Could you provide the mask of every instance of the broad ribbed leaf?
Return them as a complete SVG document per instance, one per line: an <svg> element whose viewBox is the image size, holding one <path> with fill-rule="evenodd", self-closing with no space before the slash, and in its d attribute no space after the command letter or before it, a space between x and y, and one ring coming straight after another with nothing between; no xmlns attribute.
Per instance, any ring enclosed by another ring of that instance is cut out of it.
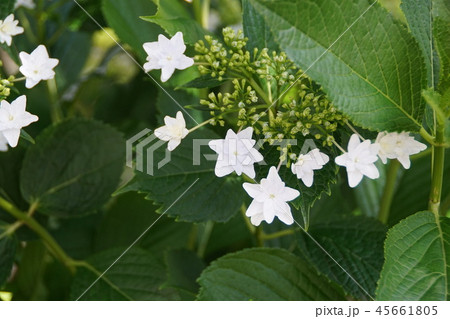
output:
<svg viewBox="0 0 450 319"><path fill-rule="evenodd" d="M15 256L17 243L13 234L7 235L3 235L9 225L0 221L0 289L11 274L12 269Z"/></svg>
<svg viewBox="0 0 450 319"><path fill-rule="evenodd" d="M401 4L401 8L403 11L407 20L410 31L417 41L421 49L428 72L428 83L431 87L432 81L435 81L434 76L436 72L433 57L432 29L433 25L431 12L432 6L432 0L403 0Z"/></svg>
<svg viewBox="0 0 450 319"><path fill-rule="evenodd" d="M146 55L142 45L146 42L156 41L162 30L159 26L153 24L149 24L141 20L139 16L156 13L157 7L149 0L103 0L102 5L102 11L108 24L122 41L130 45L138 55L142 62L145 60Z"/></svg>
<svg viewBox="0 0 450 319"><path fill-rule="evenodd" d="M78 119L72 119L47 128L36 140L36 144L29 147L24 159L20 178L22 195L30 203L39 202L39 212L58 217L70 217L77 216L91 212L103 205L109 198L118 185L123 169L125 158L125 142L119 132L108 126L98 122Z"/></svg>
<svg viewBox="0 0 450 319"><path fill-rule="evenodd" d="M251 1L247 0L243 0L242 6L243 14L243 28L245 36L248 38L247 47L248 50L253 53L253 49L256 48L260 50L267 47L270 51L279 51L279 47L275 40L273 35L269 27L266 23L263 17L257 12L253 6Z"/></svg>
<svg viewBox="0 0 450 319"><path fill-rule="evenodd" d="M350 294L359 299L370 300L374 295L377 283L383 263L383 245L386 234L386 227L376 220L360 216L362 217L343 217L339 219L334 219L311 225L308 233L335 259L336 263L314 242L306 234L302 233L298 236L299 242L298 247L302 254L326 276L340 285ZM338 264L347 271L345 273Z"/></svg>
<svg viewBox="0 0 450 319"><path fill-rule="evenodd" d="M400 131L398 130L418 131L421 126L424 104L421 98L421 91L426 85L426 69L420 48L411 35L382 8L375 1L361 0L249 0L270 27L276 40L289 57L310 75L315 80L319 82L335 105L358 125L374 130Z"/></svg>
<svg viewBox="0 0 450 319"><path fill-rule="evenodd" d="M164 282L165 278L165 269L164 264L150 253L141 249L136 248L132 248L115 263L98 281L95 285L88 289L95 280L99 277L99 273L94 273L90 270L83 268L79 268L73 282L71 289L71 299L76 300L82 295L81 300L115 301L122 300L170 300L176 297L171 290L167 289L162 290L160 287ZM123 247L99 253L88 260L91 265L101 273L114 263L125 250L127 247Z"/></svg>
<svg viewBox="0 0 450 319"><path fill-rule="evenodd" d="M450 2L443 0L433 0L432 4L433 6L432 12L434 20L433 23L433 34L435 42L435 46L440 60L440 73L439 88L442 94L450 87L450 14Z"/></svg>
<svg viewBox="0 0 450 319"><path fill-rule="evenodd" d="M161 204L160 213L166 212L167 215L175 217L180 221L199 222L211 220L221 222L225 222L238 212L245 195L240 178L230 176L219 178L214 174L215 160L207 160L203 158L203 154L210 154L213 152L206 146L210 139L216 139L220 137L207 131L190 133L175 150L170 153L170 160L158 169L159 164L166 158L166 144L158 146L154 142L149 142L146 149L142 151L143 166L148 165L149 160L153 161L150 166L153 167L153 175L148 174L148 169L144 172L136 171L135 177L123 188L119 192L137 191L143 193L148 194L147 199L154 200L157 204ZM201 162L193 164L196 155ZM146 151L151 148L155 148L152 152Z"/></svg>
<svg viewBox="0 0 450 319"><path fill-rule="evenodd" d="M450 219L442 217L438 222L432 212L420 212L407 218L389 230L385 244L385 261L377 290L377 300L426 300L430 301L449 300L450 278Z"/></svg>
<svg viewBox="0 0 450 319"><path fill-rule="evenodd" d="M317 300L345 300L342 292L325 278L319 275L315 269L303 260L285 250L264 248L254 248L227 255L213 262L202 274L199 279L201 287L198 300L207 300L294 300L312 301Z"/></svg>

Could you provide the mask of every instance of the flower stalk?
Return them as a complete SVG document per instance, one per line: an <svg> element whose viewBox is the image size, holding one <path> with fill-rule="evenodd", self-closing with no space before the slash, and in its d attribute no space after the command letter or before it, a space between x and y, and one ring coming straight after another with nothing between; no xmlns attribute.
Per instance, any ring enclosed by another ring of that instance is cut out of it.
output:
<svg viewBox="0 0 450 319"><path fill-rule="evenodd" d="M444 132L445 127L441 123L437 123L436 128L436 145L433 145L433 159L432 168L433 166L432 174L432 178L430 195L429 200L429 210L439 217L440 209L440 205L442 193L443 176L444 172L445 150L444 143L445 139Z"/></svg>

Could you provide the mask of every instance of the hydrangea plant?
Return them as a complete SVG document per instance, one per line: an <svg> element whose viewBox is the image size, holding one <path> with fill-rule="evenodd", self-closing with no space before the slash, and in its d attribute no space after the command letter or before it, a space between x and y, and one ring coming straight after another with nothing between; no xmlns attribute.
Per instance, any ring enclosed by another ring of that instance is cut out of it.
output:
<svg viewBox="0 0 450 319"><path fill-rule="evenodd" d="M107 0L83 1L61 0L4 0L0 5L0 299L105 300L449 300L450 220L450 162L446 159L450 145L450 8L446 0L350 0Z"/></svg>

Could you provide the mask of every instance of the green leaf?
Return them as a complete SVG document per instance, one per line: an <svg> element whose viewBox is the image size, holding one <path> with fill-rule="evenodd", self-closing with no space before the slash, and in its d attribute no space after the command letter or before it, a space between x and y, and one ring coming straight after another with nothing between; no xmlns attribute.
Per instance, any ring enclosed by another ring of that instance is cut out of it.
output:
<svg viewBox="0 0 450 319"><path fill-rule="evenodd" d="M421 127L424 105L420 93L426 85L427 74L420 48L411 35L381 7L373 1L363 0L284 0L280 1L270 0L249 0L270 27L277 42L292 60L316 81L320 83L334 104L356 124L362 127L379 131L418 131Z"/></svg>
<svg viewBox="0 0 450 319"><path fill-rule="evenodd" d="M87 260L99 273L95 273L90 270L83 268L79 268L73 280L70 296L72 300L76 300L83 294L80 300L114 301L125 300L134 300L138 301L149 300L170 300L177 297L170 289L159 289L165 279L165 269L164 264L150 253L144 250L137 248L132 248L124 255L119 260L118 257L125 251L126 247L122 248L118 248L102 252ZM113 263L115 264L88 290L92 283Z"/></svg>
<svg viewBox="0 0 450 319"><path fill-rule="evenodd" d="M255 9L253 5L252 1L247 0L243 0L243 28L245 36L248 37L247 48L251 53L256 48L260 50L267 47L270 51L279 51L279 47L269 27L266 23L264 19Z"/></svg>
<svg viewBox="0 0 450 319"><path fill-rule="evenodd" d="M420 212L407 218L389 230L385 244L385 261L377 290L377 300L426 300L430 301L449 300L450 292L450 219L442 217L438 221L432 212Z"/></svg>
<svg viewBox="0 0 450 319"><path fill-rule="evenodd" d="M353 189L355 193L355 197L358 204L365 216L370 217L377 218L379 212L381 199L386 181L386 174L385 165L379 161L375 163L380 174L380 176L378 179L374 179L364 178L361 182L357 187Z"/></svg>
<svg viewBox="0 0 450 319"><path fill-rule="evenodd" d="M428 79L428 85L431 86L435 79L436 70L435 69L436 65L434 65L432 31L433 24L431 11L432 7L432 0L403 0L401 3L401 8L403 11L407 20L410 31L417 41L422 51L427 69Z"/></svg>
<svg viewBox="0 0 450 319"><path fill-rule="evenodd" d="M156 41L158 37L162 32L161 28L156 25L146 23L139 18L139 17L148 13L154 13L156 10L156 6L149 0L103 0L102 5L103 14L108 24L122 41L130 45L139 57L141 61L145 61L146 54L142 46L146 42Z"/></svg>
<svg viewBox="0 0 450 319"><path fill-rule="evenodd" d="M166 253L166 260L168 275L168 280L162 287L170 287L176 289L179 293L182 300L195 300L199 289L199 285L196 281L205 267L204 262L197 257L195 253L187 250L174 250Z"/></svg>
<svg viewBox="0 0 450 319"><path fill-rule="evenodd" d="M65 217L79 216L93 211L105 203L117 186L122 172L125 158L125 142L119 133L109 126L93 121L77 119L72 119L46 129L36 140L36 144L29 147L25 156L20 178L22 195L30 203L40 202L38 211L52 216Z"/></svg>
<svg viewBox="0 0 450 319"><path fill-rule="evenodd" d="M11 274L12 269L16 251L17 243L13 234L9 235L3 234L7 229L9 225L0 221L0 257L1 255L0 262L0 289Z"/></svg>
<svg viewBox="0 0 450 319"><path fill-rule="evenodd" d="M21 209L26 209L27 207L26 203L23 199L20 192L20 188L19 177L23 159L25 153L25 149L19 145L19 146L13 149L10 149L6 152L0 152L0 195L4 198L13 203ZM3 214L0 214L0 219L3 219ZM2 210L0 207L0 213ZM5 215L9 217L9 214Z"/></svg>
<svg viewBox="0 0 450 319"><path fill-rule="evenodd" d="M17 0L2 0L0 4L0 20L4 20L9 14L13 13L14 5L16 1Z"/></svg>
<svg viewBox="0 0 450 319"><path fill-rule="evenodd" d="M177 222L166 216L161 216L155 213L156 207L151 201L145 200L143 196L135 193L128 193L117 197L113 205L109 207L99 225L96 233L94 245L97 252L119 246L126 246L131 244L151 226L150 230L136 243L136 246L143 248L157 255L163 255L166 250L186 247L191 229L192 225L187 223Z"/></svg>
<svg viewBox="0 0 450 319"><path fill-rule="evenodd" d="M226 82L228 79L219 80L216 78L211 77L208 73L208 75L204 75L189 82L181 86L184 88L214 88L219 86Z"/></svg>
<svg viewBox="0 0 450 319"><path fill-rule="evenodd" d="M141 18L145 21L157 24L167 32L171 37L180 31L183 33L185 43L193 45L199 40L203 39L207 33L200 25L177 0L167 0L161 1L157 0L155 1L158 6L158 10L156 14L152 16L142 16Z"/></svg>
<svg viewBox="0 0 450 319"><path fill-rule="evenodd" d="M254 248L227 255L216 260L204 271L198 280L201 286L198 300L240 300L244 301L253 300L257 301L268 300L294 300L307 301L330 300L344 300L344 296L340 290L317 273L315 269L303 260L285 250L264 248Z"/></svg>
<svg viewBox="0 0 450 319"><path fill-rule="evenodd" d="M148 160L152 158L153 176L146 173L137 171L135 177L117 193L122 193L130 191L136 191L148 194L147 199L153 200L157 203L162 205L158 212L161 213L166 212L167 215L175 217L180 221L199 222L211 220L221 222L229 220L239 209L242 204L245 195L240 178L233 176L218 179L214 172L215 161L207 161L202 158L208 148L203 146L197 150L194 149L194 140L203 141L206 146L208 140L219 137L205 130L201 130L188 135L176 149L170 153L171 157L170 161L158 170L158 165L166 156L166 145L161 145L150 155L144 148L143 162L148 164ZM192 163L195 155L199 155L199 165Z"/></svg>
<svg viewBox="0 0 450 319"><path fill-rule="evenodd" d="M383 245L387 230L385 226L373 219L360 216L361 217L344 217L323 221L320 223L312 224L308 232L336 261L335 263L310 237L303 233L298 236L299 241L298 248L302 254L321 272L344 288L346 292L359 299L370 300L374 295L377 283L383 263ZM342 270L344 268L356 281L352 280L349 275ZM336 262L342 267L339 267Z"/></svg>
<svg viewBox="0 0 450 319"><path fill-rule="evenodd" d="M394 195L394 199L391 208L389 218L388 225L394 225L403 219L419 211L426 210L428 205L431 181L430 175L431 167L431 155L428 155L413 161L410 169L403 172L403 174L400 179ZM450 180L444 177L442 193L444 195L450 193ZM444 166L444 176L450 176L450 161L446 160ZM450 151L446 151L446 158L450 157Z"/></svg>
<svg viewBox="0 0 450 319"><path fill-rule="evenodd" d="M450 5L448 1L444 0L433 0L432 5L433 5L432 14L434 19L433 24L433 34L435 42L435 47L440 60L440 70L439 89L442 94L450 87L450 41L448 40L450 37Z"/></svg>

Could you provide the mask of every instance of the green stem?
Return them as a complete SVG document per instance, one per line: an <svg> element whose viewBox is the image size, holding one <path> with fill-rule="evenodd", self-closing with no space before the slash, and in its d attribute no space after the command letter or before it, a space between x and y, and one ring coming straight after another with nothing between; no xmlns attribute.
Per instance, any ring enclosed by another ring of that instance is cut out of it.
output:
<svg viewBox="0 0 450 319"><path fill-rule="evenodd" d="M203 231L198 247L197 252L198 257L203 258L204 258L207 246L214 226L214 222L212 221L207 221L205 225Z"/></svg>
<svg viewBox="0 0 450 319"><path fill-rule="evenodd" d="M445 147L443 145L445 140L444 131L445 130L444 126L437 122L436 129L436 145L433 145L433 167L431 187L429 203L429 210L439 217L443 179L444 171L445 151Z"/></svg>
<svg viewBox="0 0 450 319"><path fill-rule="evenodd" d="M388 166L386 182L381 199L380 207L378 215L378 218L382 223L387 224L389 219L389 215L395 190L395 188L398 172L400 165L399 161L395 160L391 160Z"/></svg>
<svg viewBox="0 0 450 319"><path fill-rule="evenodd" d="M251 234L255 234L256 230L256 228L252 223L251 225L250 219L246 216L246 212L247 208L245 204L244 203L241 207L241 212L244 220L248 229Z"/></svg>
<svg viewBox="0 0 450 319"><path fill-rule="evenodd" d="M63 117L64 117L61 109L59 99L56 82L54 78L49 80L48 79L47 84L48 92L51 104L51 114L53 123L57 123L61 121L62 121Z"/></svg>
<svg viewBox="0 0 450 319"><path fill-rule="evenodd" d="M296 233L297 229L288 229L284 230L269 234L262 233L261 237L262 237L263 240L270 240L286 236L292 235Z"/></svg>
<svg viewBox="0 0 450 319"><path fill-rule="evenodd" d="M267 94L255 80L250 76L246 76L246 79L255 90L263 99L270 109L270 106L271 108L273 103Z"/></svg>
<svg viewBox="0 0 450 319"><path fill-rule="evenodd" d="M46 229L41 226L38 222L26 213L22 212L12 204L4 199L5 198L0 197L0 205L4 210L17 219L25 224L42 238L45 244L51 253L66 266L71 272L75 272L74 260L67 255L64 251L49 233ZM37 202L31 206L37 208Z"/></svg>
<svg viewBox="0 0 450 319"><path fill-rule="evenodd" d="M210 4L210 0L194 0L193 2L195 18L204 29L208 29L209 25L209 18Z"/></svg>
<svg viewBox="0 0 450 319"><path fill-rule="evenodd" d="M419 132L420 134L429 144L434 145L436 141L435 142L435 138L431 135L422 127L421 127Z"/></svg>

